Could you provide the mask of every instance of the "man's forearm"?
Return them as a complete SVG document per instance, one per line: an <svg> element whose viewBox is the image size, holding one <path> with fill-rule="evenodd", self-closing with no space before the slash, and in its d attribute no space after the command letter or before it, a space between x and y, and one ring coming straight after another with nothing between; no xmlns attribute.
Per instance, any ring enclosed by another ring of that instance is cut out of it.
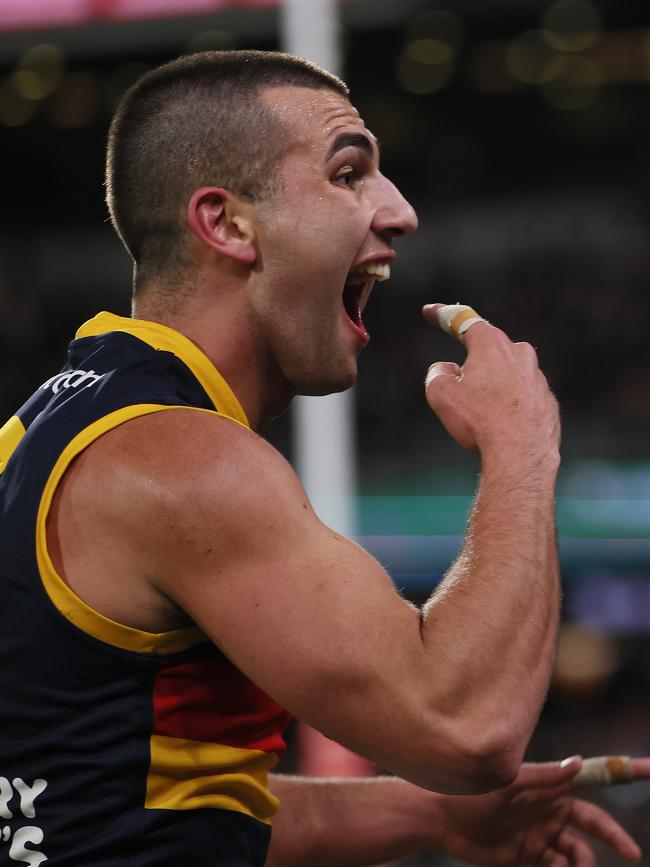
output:
<svg viewBox="0 0 650 867"><path fill-rule="evenodd" d="M433 848L440 834L441 813L436 807L438 796L399 779L387 777L355 780L327 780L271 775L270 780L272 791L280 798L281 808L274 820L271 844L265 867L366 867Z"/></svg>
<svg viewBox="0 0 650 867"><path fill-rule="evenodd" d="M504 865L566 863L595 864L594 841L607 844L620 856L637 863L641 855L637 845L605 811L577 797L574 787L580 760L524 765L514 782L505 789L480 796L449 796L429 792L393 777L362 780L315 780L276 776L270 778L271 787L283 803L274 824L271 845L265 867L368 867L420 851L438 850L471 865ZM650 779L650 759L628 759L629 780ZM603 764L605 758L591 760Z"/></svg>
<svg viewBox="0 0 650 867"><path fill-rule="evenodd" d="M480 452L482 464L480 485L461 553L422 611L420 624L426 676L431 684L426 713L436 715L438 731L445 733L445 751L438 756L439 772L432 780L409 773L407 778L445 793L476 793L504 786L517 772L548 687L559 617L559 583L554 512L554 489L559 460L560 425L557 404L539 367L534 349L527 343L513 343L505 334L474 315L474 325L462 336L469 354L462 368L451 362L437 362L429 369L425 386L427 401L451 435L462 445ZM440 305L425 306L425 318L437 323Z"/></svg>
<svg viewBox="0 0 650 867"><path fill-rule="evenodd" d="M511 739L514 749L522 753L533 729L546 694L553 659L559 613L559 574L554 513L554 489L557 459L552 455L541 457L538 465L519 464L509 455L485 464L463 551L423 611L423 642L436 647L438 675L443 681L452 674L446 688L453 714L479 725L498 750L500 738Z"/></svg>

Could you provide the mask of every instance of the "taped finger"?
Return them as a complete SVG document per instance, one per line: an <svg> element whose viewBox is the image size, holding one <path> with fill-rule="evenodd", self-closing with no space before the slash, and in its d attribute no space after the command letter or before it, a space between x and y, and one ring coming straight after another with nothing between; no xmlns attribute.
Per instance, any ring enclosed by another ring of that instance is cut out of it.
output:
<svg viewBox="0 0 650 867"><path fill-rule="evenodd" d="M463 336L471 327L479 322L487 322L474 309L466 305L458 304L444 305L437 310L437 317L441 328L447 333L464 342Z"/></svg>
<svg viewBox="0 0 650 867"><path fill-rule="evenodd" d="M632 781L633 777L630 766L630 760L628 756L602 756L584 759L580 771L572 780L574 787L580 789L609 786Z"/></svg>

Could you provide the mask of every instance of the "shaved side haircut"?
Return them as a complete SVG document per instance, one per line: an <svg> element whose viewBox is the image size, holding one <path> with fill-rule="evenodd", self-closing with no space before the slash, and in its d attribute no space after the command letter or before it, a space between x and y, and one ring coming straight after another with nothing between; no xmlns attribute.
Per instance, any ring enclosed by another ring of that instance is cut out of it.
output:
<svg viewBox="0 0 650 867"><path fill-rule="evenodd" d="M290 131L259 98L263 88L288 85L316 89L328 89L348 97L348 88L340 79L308 61L280 52L240 51L210 51L179 58L145 74L127 92L117 110L109 130L106 177L106 198L113 225L135 264L134 290L138 292L154 280L164 284L179 280L189 267L185 210L193 192L203 186L223 187L251 201L259 201L273 191L279 161L289 142Z"/></svg>

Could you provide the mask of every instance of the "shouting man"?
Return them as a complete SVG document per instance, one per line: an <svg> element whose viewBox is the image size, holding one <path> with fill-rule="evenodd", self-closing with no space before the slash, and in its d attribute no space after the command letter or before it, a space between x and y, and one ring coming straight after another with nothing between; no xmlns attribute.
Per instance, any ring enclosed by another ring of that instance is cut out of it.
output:
<svg viewBox="0 0 650 867"><path fill-rule="evenodd" d="M481 481L463 550L422 610L402 599L381 567L368 553L319 522L289 464L257 433L298 394L324 394L348 388L357 376L357 357L369 340L362 314L376 280L389 276L395 240L416 230L415 211L380 170L378 146L336 77L302 60L282 54L225 51L185 57L146 74L126 95L110 127L106 192L111 218L135 265L133 319L102 313L79 329L62 372L46 381L0 432L1 482L1 787L2 839L10 860L29 864L229 867L366 865L435 846L483 864L595 864L582 829L635 860L639 849L611 817L573 796L580 763L520 767L548 686L558 623L559 585L553 510L559 439L558 410L532 350L481 320L466 331L467 364L435 363L429 373L426 399L454 438L482 455ZM396 775L368 781L315 781L268 775L283 749L282 733L291 713ZM644 776L648 766L635 759L622 776ZM434 304L424 314L435 324L439 308Z"/></svg>

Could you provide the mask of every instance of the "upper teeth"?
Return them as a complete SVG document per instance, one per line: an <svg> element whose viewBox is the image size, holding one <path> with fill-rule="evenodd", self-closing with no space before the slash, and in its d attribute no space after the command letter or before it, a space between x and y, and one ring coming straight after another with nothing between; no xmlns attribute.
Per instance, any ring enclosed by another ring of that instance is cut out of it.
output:
<svg viewBox="0 0 650 867"><path fill-rule="evenodd" d="M370 262L359 266L353 270L353 273L368 273L376 277L377 280L382 281L389 279L390 275L390 267L388 263Z"/></svg>

